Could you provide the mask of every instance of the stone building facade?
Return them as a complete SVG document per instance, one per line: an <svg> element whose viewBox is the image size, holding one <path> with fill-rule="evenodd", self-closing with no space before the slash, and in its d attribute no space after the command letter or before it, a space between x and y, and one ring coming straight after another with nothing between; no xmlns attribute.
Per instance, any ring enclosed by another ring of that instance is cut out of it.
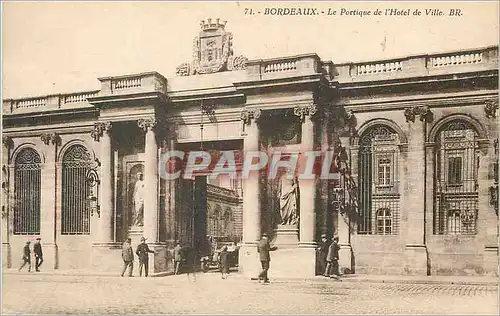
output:
<svg viewBox="0 0 500 316"><path fill-rule="evenodd" d="M265 231L279 247L272 255L272 276L313 276L316 272L316 245L322 233L340 238L340 267L352 273L443 275L464 274L498 274L498 46L338 65L313 54L256 60L234 55L231 35L220 21L202 22L192 61L177 68L177 76L168 79L155 72L100 78L101 90L68 94L3 100L2 209L2 253L4 267L16 266L26 239L42 238L46 268L119 270L121 242L130 236L135 244L143 234L156 253L150 259L155 272L171 270L171 250L177 240L196 248L208 234L223 232L241 240L240 271L251 276L259 269L255 245ZM298 181L300 218L296 227L279 227L278 182L257 173L226 186L206 180L203 174L192 180L166 180L159 176L159 159L168 150L196 151L201 149L213 151L229 150L241 153L252 151L295 153L314 150L335 152L333 167L341 180L304 180Z"/></svg>

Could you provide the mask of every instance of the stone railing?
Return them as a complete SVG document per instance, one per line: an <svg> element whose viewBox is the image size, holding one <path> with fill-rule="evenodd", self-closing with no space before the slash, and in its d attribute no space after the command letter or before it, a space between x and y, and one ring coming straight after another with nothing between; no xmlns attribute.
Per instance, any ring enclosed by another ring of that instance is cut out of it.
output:
<svg viewBox="0 0 500 316"><path fill-rule="evenodd" d="M276 59L258 60L252 60L247 63L247 75L252 79L257 80L276 79L282 77L289 77L322 73L323 69L323 66L319 57L315 54L309 54L307 55L301 55Z"/></svg>
<svg viewBox="0 0 500 316"><path fill-rule="evenodd" d="M481 63L483 60L483 55L481 51L477 52L473 52L460 54L451 54L433 57L429 58L431 67L442 67L460 65L464 65Z"/></svg>
<svg viewBox="0 0 500 316"><path fill-rule="evenodd" d="M388 60L377 61L373 61L361 63L339 64L334 66L336 75L335 78L341 83L364 81L371 81L397 79L426 76L476 71L493 70L498 69L498 46L492 46L474 50L443 53L428 55L420 55Z"/></svg>
<svg viewBox="0 0 500 316"><path fill-rule="evenodd" d="M66 94L51 95L40 97L35 97L16 99L4 99L2 108L4 114L18 114L35 112L50 111L59 109L81 107L88 107L93 106L87 102L87 98L93 97L97 95L100 91L86 91L86 92Z"/></svg>
<svg viewBox="0 0 500 316"><path fill-rule="evenodd" d="M356 69L357 75L374 74L381 73L385 73L401 71L403 70L403 66L402 61L398 60L399 61L391 61L380 63L379 63L357 64Z"/></svg>
<svg viewBox="0 0 500 316"><path fill-rule="evenodd" d="M156 72L149 72L147 73L133 74L124 76L99 78L102 84L101 95L125 94L132 93L149 92L158 91L166 94L167 90L167 80L163 76Z"/></svg>
<svg viewBox="0 0 500 316"><path fill-rule="evenodd" d="M93 97L97 96L97 95L99 91L94 91L92 92L87 92L75 94L72 94L64 96L64 104L75 103L87 102L87 99Z"/></svg>
<svg viewBox="0 0 500 316"><path fill-rule="evenodd" d="M13 107L16 109L33 108L46 107L47 105L47 100L46 96L41 98L35 98L25 99L15 100L13 103Z"/></svg>

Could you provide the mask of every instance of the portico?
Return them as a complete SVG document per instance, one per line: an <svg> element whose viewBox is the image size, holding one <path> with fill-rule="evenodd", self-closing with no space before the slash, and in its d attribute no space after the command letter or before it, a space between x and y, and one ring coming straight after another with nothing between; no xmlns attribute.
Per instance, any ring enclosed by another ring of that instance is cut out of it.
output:
<svg viewBox="0 0 500 316"><path fill-rule="evenodd" d="M497 210L494 193L498 183L493 171L498 167L497 130L497 47L353 64L335 64L312 53L271 59L250 60L234 53L225 23L204 21L195 42L194 60L181 64L171 78L152 72L100 78L101 90L3 101L4 126L3 171L3 240L4 266L12 267L23 242L41 235L48 267L66 269L88 267L98 270L118 270L121 243L130 236L134 248L143 235L155 253L150 255L150 271L160 272L172 270L172 249L177 241L201 253L206 235L223 235L241 243L238 271L252 278L261 269L255 245L264 232L279 249L272 253L270 277L308 277L316 275L317 244L322 234L339 237L341 271L410 274L495 274L495 247ZM187 153L204 149L217 156L222 149L239 153L237 168L241 168L241 158L250 152L280 153L285 156L302 155L312 151L331 152L333 161L326 169L339 174L339 179L298 178L294 199L297 222L283 226L280 177L269 177L267 172L251 171L247 178L207 177L213 165L191 179L166 179L161 176L163 154L174 149ZM89 183L88 172L95 171L98 177ZM462 264L455 256L466 258L470 264ZM144 190L135 189L139 178ZM434 82L447 82L442 89ZM25 178L34 179L28 183L20 181Z"/></svg>

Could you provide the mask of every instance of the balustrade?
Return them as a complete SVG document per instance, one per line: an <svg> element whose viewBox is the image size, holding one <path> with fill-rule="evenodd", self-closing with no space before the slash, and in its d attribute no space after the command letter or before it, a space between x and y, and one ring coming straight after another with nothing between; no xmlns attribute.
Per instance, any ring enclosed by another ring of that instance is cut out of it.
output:
<svg viewBox="0 0 500 316"><path fill-rule="evenodd" d="M357 65L357 75L364 75L371 74L384 73L402 71L403 69L403 65L402 61L393 61L391 62L381 63L361 64Z"/></svg>
<svg viewBox="0 0 500 316"><path fill-rule="evenodd" d="M113 85L115 90L133 88L142 86L142 82L141 77L137 77L133 78L129 78L123 79L113 80Z"/></svg>
<svg viewBox="0 0 500 316"><path fill-rule="evenodd" d="M483 62L483 56L482 52L471 52L469 53L457 54L453 54L434 57L430 57L430 65L433 67L440 67L460 65L477 64Z"/></svg>

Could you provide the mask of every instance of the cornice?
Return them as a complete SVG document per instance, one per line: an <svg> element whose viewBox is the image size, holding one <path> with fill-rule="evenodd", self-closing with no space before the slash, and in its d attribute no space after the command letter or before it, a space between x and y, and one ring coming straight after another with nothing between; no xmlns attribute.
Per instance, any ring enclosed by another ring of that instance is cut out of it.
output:
<svg viewBox="0 0 500 316"><path fill-rule="evenodd" d="M88 99L88 102L94 105L98 106L105 105L109 105L115 103L127 103L141 101L158 101L166 103L168 99L166 95L158 91L153 91L151 92L143 92L123 94L114 94L102 96L98 96L94 97Z"/></svg>
<svg viewBox="0 0 500 316"><path fill-rule="evenodd" d="M498 69L489 69L491 70L475 71L467 73L451 73L439 75L399 78L391 79L389 78L381 80L374 80L374 78L370 78L370 80L362 81L339 81L338 88L341 92L345 90L352 92L352 90L357 90L372 89L392 87L414 85L422 85L436 83L441 83L453 81L461 81L482 78L491 78L498 77Z"/></svg>
<svg viewBox="0 0 500 316"><path fill-rule="evenodd" d="M355 112L369 112L374 111L397 110L412 106L427 106L431 108L437 108L455 106L472 105L481 104L488 100L497 99L498 97L498 92L490 92L486 93L482 92L474 93L473 95L470 92L461 94L459 93L452 96L448 94L442 94L430 96L416 96L412 97L406 96L402 96L397 98L373 99L369 99L351 100L347 102L342 99L335 105L342 106Z"/></svg>

